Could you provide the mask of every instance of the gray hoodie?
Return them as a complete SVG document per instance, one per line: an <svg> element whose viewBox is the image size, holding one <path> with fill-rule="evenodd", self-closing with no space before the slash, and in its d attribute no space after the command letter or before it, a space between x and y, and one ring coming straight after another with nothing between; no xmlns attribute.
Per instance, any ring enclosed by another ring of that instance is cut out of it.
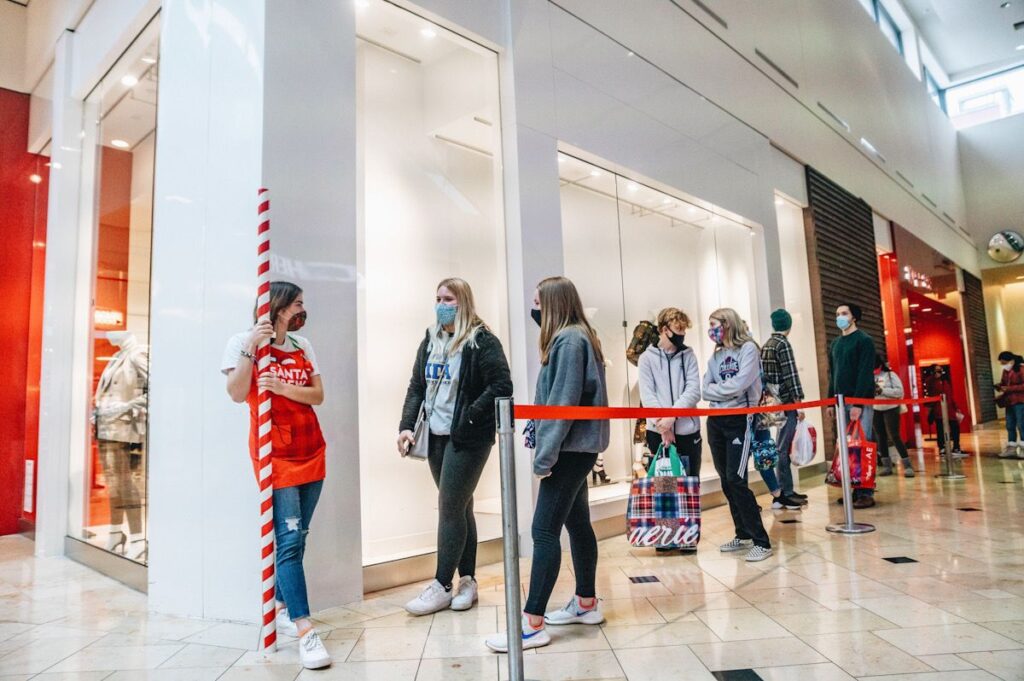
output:
<svg viewBox="0 0 1024 681"><path fill-rule="evenodd" d="M547 365L542 365L537 381L536 404L550 406L608 406L605 367L597 358L586 334L578 328L567 328L557 334L552 344ZM601 453L608 447L610 436L609 422L605 420L571 421L566 420L538 420L536 424L536 446L533 463L535 475L546 476L558 460L560 452Z"/></svg>
<svg viewBox="0 0 1024 681"><path fill-rule="evenodd" d="M648 347L638 360L639 386L641 401L644 407L678 408L695 408L702 397L698 362L692 349L688 348L669 354L655 344ZM699 419L694 417L676 418L674 432L683 435L697 433L700 429ZM647 428L654 430L656 418L647 419Z"/></svg>
<svg viewBox="0 0 1024 681"><path fill-rule="evenodd" d="M738 348L729 348L718 346L709 360L703 383L703 397L713 409L739 408L759 405L762 394L760 351L754 342L749 341Z"/></svg>

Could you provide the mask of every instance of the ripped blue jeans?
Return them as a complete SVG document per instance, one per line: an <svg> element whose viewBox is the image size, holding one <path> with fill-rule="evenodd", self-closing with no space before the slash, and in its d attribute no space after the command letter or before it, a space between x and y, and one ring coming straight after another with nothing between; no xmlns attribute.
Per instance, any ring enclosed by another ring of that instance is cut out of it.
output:
<svg viewBox="0 0 1024 681"><path fill-rule="evenodd" d="M323 484L323 480L273 490L273 505L276 551L276 599L286 604L291 620L310 617L305 576L302 562L311 519L320 496Z"/></svg>

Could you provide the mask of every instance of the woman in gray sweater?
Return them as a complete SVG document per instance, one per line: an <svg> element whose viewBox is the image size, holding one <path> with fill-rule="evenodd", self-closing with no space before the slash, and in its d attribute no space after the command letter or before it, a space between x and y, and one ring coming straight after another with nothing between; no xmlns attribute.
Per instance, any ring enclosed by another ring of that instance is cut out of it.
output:
<svg viewBox="0 0 1024 681"><path fill-rule="evenodd" d="M544 624L557 625L579 624L598 625L605 621L595 594L597 543L591 523L586 479L598 457L609 445L610 430L608 420L539 420L536 425L536 444L532 469L540 481L532 528L534 549L529 592L522 619L523 649L545 646L551 641ZM541 361L535 399L537 405L584 406L608 406L604 360L597 334L586 319L582 304L574 284L564 277L551 277L540 282L535 297L535 321L539 316ZM560 535L563 526L569 533L576 588L574 596L562 609L544 614L558 577L561 561ZM506 634L499 634L486 640L487 647L499 652L507 652Z"/></svg>
<svg viewBox="0 0 1024 681"><path fill-rule="evenodd" d="M749 417L742 415L708 416L707 423L707 436L715 468L721 480L722 490L726 497L735 527L735 539L719 547L722 552L734 552L750 548L745 558L749 563L764 560L772 554L769 537L763 525L755 496L747 485L747 467L743 454L748 445ZM703 395L711 409L745 408L758 405L762 394L760 351L737 312L730 308L722 308L710 314L708 335L715 345L703 382Z"/></svg>

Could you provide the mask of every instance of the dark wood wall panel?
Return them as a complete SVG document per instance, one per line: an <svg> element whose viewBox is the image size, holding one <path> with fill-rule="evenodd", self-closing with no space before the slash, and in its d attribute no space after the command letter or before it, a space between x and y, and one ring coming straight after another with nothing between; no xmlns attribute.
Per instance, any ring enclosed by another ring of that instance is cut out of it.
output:
<svg viewBox="0 0 1024 681"><path fill-rule="evenodd" d="M974 385L975 399L979 409L977 417L982 423L998 419L994 398L992 363L983 293L982 281L964 270L963 275L964 288L963 299L968 354Z"/></svg>
<svg viewBox="0 0 1024 681"><path fill-rule="evenodd" d="M885 352L884 329L872 210L864 201L848 192L811 167L806 168L810 217L813 235L818 281L811 281L812 289L816 284L820 291L818 303L820 307L825 329L825 347L818 350L823 351L840 333L834 322L835 307L845 302L855 303L862 308L864 316L858 326L873 337L879 352Z"/></svg>

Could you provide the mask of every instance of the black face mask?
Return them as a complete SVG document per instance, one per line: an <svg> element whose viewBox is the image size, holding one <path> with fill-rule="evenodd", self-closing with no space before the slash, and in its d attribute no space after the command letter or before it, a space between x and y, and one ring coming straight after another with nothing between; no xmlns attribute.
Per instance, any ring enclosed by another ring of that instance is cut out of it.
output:
<svg viewBox="0 0 1024 681"><path fill-rule="evenodd" d="M674 345L677 350L681 350L685 349L685 334L677 334L673 333L669 338L670 342Z"/></svg>
<svg viewBox="0 0 1024 681"><path fill-rule="evenodd" d="M536 308L532 308L530 312L531 318L535 321L538 326L541 326L541 321L542 317L541 314L541 310Z"/></svg>

